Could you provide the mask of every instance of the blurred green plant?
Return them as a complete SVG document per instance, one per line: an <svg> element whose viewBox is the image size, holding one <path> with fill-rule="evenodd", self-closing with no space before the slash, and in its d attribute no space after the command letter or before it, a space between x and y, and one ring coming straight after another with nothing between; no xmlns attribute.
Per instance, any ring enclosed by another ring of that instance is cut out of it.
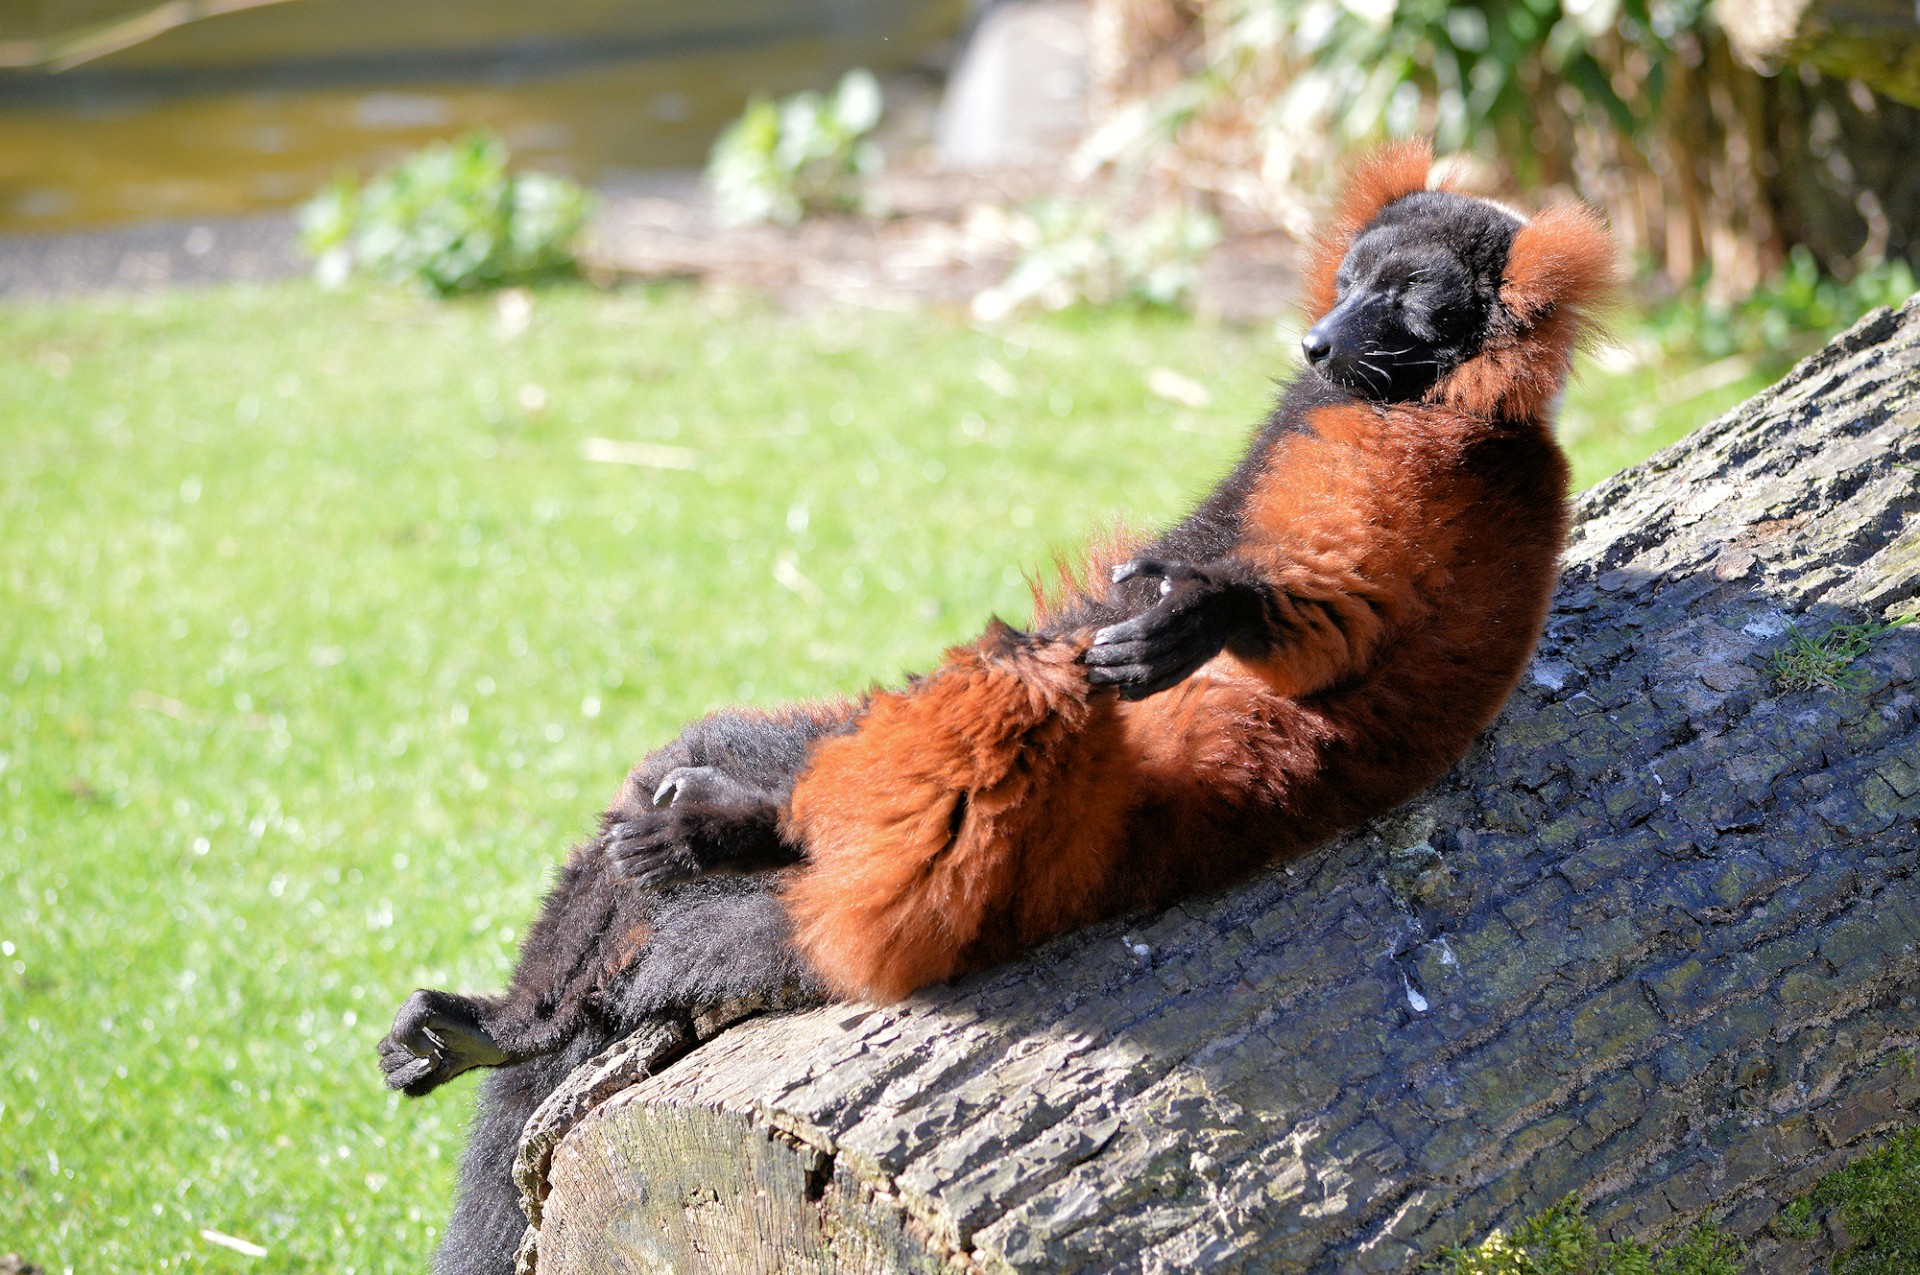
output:
<svg viewBox="0 0 1920 1275"><path fill-rule="evenodd" d="M1575 1196L1569 1196L1508 1232L1495 1231L1476 1247L1447 1249L1428 1269L1443 1275L1740 1275L1747 1265L1744 1248L1735 1238L1709 1223L1694 1227L1674 1243L1656 1251L1635 1241L1602 1242L1592 1224L1584 1217Z"/></svg>
<svg viewBox="0 0 1920 1275"><path fill-rule="evenodd" d="M1703 286L1697 285L1684 303L1659 306L1649 315L1649 329L1667 352L1714 359L1743 355L1783 361L1799 357L1878 306L1902 305L1917 289L1914 271L1905 260L1879 261L1843 282L1823 272L1811 251L1797 246L1791 252L1785 267L1769 277L1747 297L1736 300L1717 299Z"/></svg>
<svg viewBox="0 0 1920 1275"><path fill-rule="evenodd" d="M974 317L992 322L1024 309L1059 310L1075 304L1104 305L1125 302L1170 308L1182 308L1191 298L1207 253L1220 241L1220 226L1210 214L1181 205L1165 207L1133 222L1123 221L1110 203L1053 198L1037 201L1012 217L1009 232L1022 251L1006 279L974 298Z"/></svg>
<svg viewBox="0 0 1920 1275"><path fill-rule="evenodd" d="M779 101L756 97L714 143L706 172L721 219L729 225L772 223L789 226L818 213L868 211L867 178L880 167L880 152L868 138L882 117L882 96L873 73L858 67L848 72L829 96L807 91Z"/></svg>
<svg viewBox="0 0 1920 1275"><path fill-rule="evenodd" d="M1471 4L1419 0L1202 0L1191 8L1202 37L1198 64L1179 82L1118 112L1091 139L1079 159L1084 167L1125 160L1186 141L1222 166L1255 173L1260 191L1227 171L1201 175L1253 201L1279 200L1267 209L1296 231L1304 230L1310 195L1338 168L1337 158L1387 135L1428 134L1441 154L1469 149L1506 158L1529 183L1563 179L1571 166L1572 131L1600 124L1634 140L1659 127L1675 48L1694 45L1710 0L1494 0ZM1110 5L1151 8L1164 0L1105 0Z"/></svg>
<svg viewBox="0 0 1920 1275"><path fill-rule="evenodd" d="M567 273L573 269L575 244L590 209L590 196L572 181L549 174L510 172L508 148L498 137L480 131L450 143L433 144L363 184L348 175L338 178L300 211L302 245L316 258L316 277L335 286L357 271L442 296Z"/></svg>

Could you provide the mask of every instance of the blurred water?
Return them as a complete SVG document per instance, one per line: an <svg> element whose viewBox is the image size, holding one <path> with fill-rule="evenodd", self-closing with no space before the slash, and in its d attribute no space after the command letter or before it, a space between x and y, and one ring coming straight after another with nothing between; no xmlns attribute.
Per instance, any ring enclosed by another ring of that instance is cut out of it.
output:
<svg viewBox="0 0 1920 1275"><path fill-rule="evenodd" d="M0 4L0 61L51 61L56 66L0 70L0 231L52 229L136 219L240 212L297 202L343 168L367 172L426 142L484 124L503 134L522 161L602 183L639 170L698 166L714 136L751 95L827 86L846 68L864 64L883 74L912 66L953 36L967 0L561 0L535 6L520 0L278 0L152 33L158 20L190 11L182 3L153 7L130 0L44 0L37 5ZM197 0L202 9L237 0Z"/></svg>

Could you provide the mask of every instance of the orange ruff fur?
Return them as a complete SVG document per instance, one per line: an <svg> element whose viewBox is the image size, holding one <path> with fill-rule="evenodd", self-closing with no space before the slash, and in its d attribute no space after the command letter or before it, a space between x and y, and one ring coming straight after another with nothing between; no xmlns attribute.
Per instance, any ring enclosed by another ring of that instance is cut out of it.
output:
<svg viewBox="0 0 1920 1275"><path fill-rule="evenodd" d="M1504 315L1481 349L1415 402L1354 401L1316 408L1272 442L1241 512L1235 557L1253 566L1277 596L1275 643L1257 659L1223 653L1171 689L1135 702L1089 684L1079 659L1093 635L1031 636L997 626L913 687L877 695L855 731L822 742L793 791L787 828L808 853L783 894L801 952L836 993L888 999L998 961L1071 928L1224 885L1409 799L1450 767L1497 713L1526 664L1544 620L1567 527L1567 470L1545 415L1563 384L1590 308L1615 285L1615 254L1602 226L1583 209L1544 212L1515 234L1500 292ZM1427 187L1430 153L1417 145L1389 149L1362 164L1307 286L1310 314L1321 316L1334 302L1333 274L1349 244L1389 202ZM1102 569L1082 587L1063 571L1064 586L1096 600L1107 593ZM1101 567L1128 553L1118 538L1089 552ZM1043 621L1071 609L1042 601Z"/></svg>

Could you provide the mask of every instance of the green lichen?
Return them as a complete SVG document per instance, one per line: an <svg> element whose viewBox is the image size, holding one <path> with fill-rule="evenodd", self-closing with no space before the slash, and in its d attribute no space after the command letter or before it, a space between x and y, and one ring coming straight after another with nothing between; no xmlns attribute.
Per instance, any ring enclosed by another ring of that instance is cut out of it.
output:
<svg viewBox="0 0 1920 1275"><path fill-rule="evenodd" d="M1920 1270L1920 1125L1900 1133L1875 1151L1822 1179L1807 1198L1804 1218L1810 1231L1815 1213L1835 1213L1850 1243L1834 1264L1834 1275L1863 1275L1868 1272L1908 1272Z"/></svg>
<svg viewBox="0 0 1920 1275"><path fill-rule="evenodd" d="M1889 621L1872 621L1834 626L1819 638L1810 638L1794 628L1789 630L1787 644L1773 655L1768 665L1768 671L1779 688L1785 691L1820 689L1847 690L1859 684L1862 674L1850 667L1878 639L1915 619L1912 614Z"/></svg>
<svg viewBox="0 0 1920 1275"><path fill-rule="evenodd" d="M1747 1261L1743 1244L1711 1223L1697 1225L1672 1244L1657 1250L1631 1240L1604 1243L1583 1213L1575 1196L1569 1196L1508 1232L1496 1231L1474 1248L1448 1248L1428 1269L1442 1275L1741 1275Z"/></svg>

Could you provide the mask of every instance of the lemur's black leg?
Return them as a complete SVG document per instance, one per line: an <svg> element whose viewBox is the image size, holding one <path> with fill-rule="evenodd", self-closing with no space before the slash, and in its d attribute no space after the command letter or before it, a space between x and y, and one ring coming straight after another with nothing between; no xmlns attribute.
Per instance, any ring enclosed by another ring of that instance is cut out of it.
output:
<svg viewBox="0 0 1920 1275"><path fill-rule="evenodd" d="M401 1005L391 1032L379 1045L380 1063L388 1085L419 1097L472 1067L502 1065L557 1049L574 1036L597 1005L599 993L632 958L651 930L650 919L658 899L613 879L608 862L595 844L576 850L562 870L522 944L520 958L508 989L499 996L463 996L441 991L417 991Z"/></svg>
<svg viewBox="0 0 1920 1275"><path fill-rule="evenodd" d="M521 1210L513 1169L522 1132L530 1116L573 1070L611 1044L615 1033L598 1023L589 1023L561 1050L501 1067L487 1076L479 1092L467 1149L460 1160L458 1200L433 1262L434 1275L513 1275L516 1253L528 1221Z"/></svg>
<svg viewBox="0 0 1920 1275"><path fill-rule="evenodd" d="M679 895L656 888L677 876L713 871L742 872L792 861L778 838L779 811L819 737L848 726L856 710L852 705L790 711L779 716L738 710L704 718L636 766L604 820L603 835L572 854L522 943L519 961L506 993L496 997L465 997L438 991L418 991L403 1004L392 1031L378 1048L387 1084L417 1097L470 1068L504 1065L559 1049L588 1027L589 1016L633 998L623 983L663 920L671 922ZM683 1003L699 1009L713 990L705 956L678 955L645 978L648 1005ZM794 976L784 946L777 952L733 955L740 973L722 981L731 996L756 979L786 988ZM692 855L692 872L665 871L636 884L621 868L675 855ZM754 942L782 944L784 937L763 926L754 931Z"/></svg>

